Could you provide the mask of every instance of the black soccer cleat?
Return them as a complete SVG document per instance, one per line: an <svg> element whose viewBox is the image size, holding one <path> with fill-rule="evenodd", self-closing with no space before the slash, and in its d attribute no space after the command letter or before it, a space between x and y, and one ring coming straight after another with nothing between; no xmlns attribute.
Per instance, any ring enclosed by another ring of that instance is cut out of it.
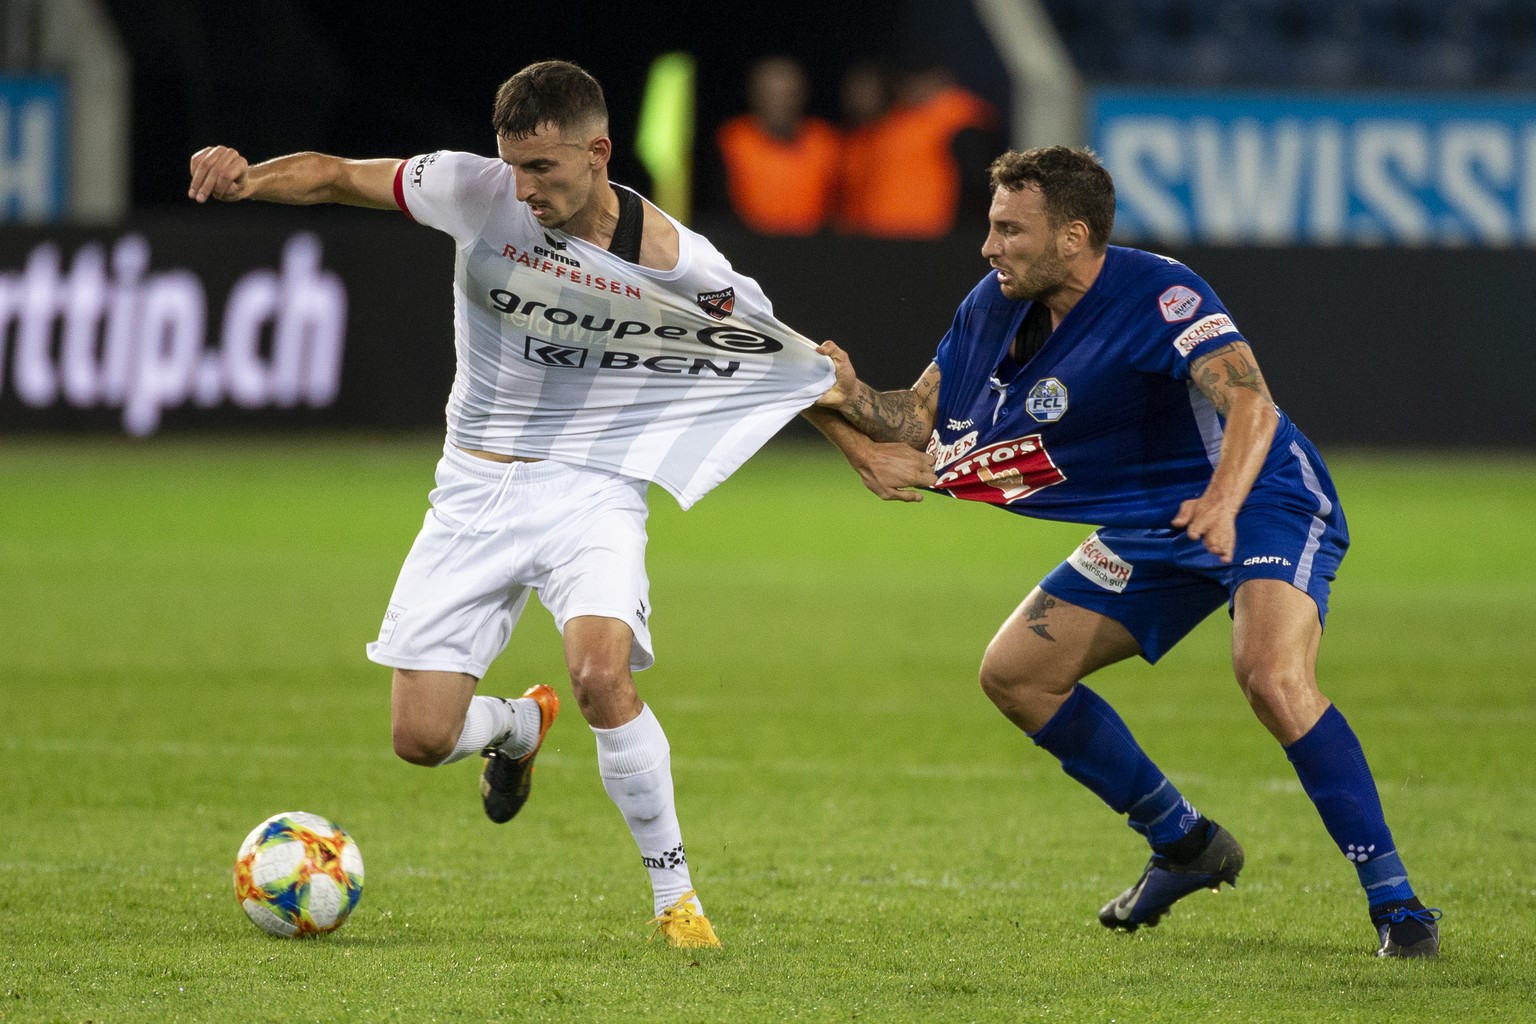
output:
<svg viewBox="0 0 1536 1024"><path fill-rule="evenodd" d="M1377 928L1381 945L1375 956L1383 958L1429 958L1439 956L1439 921L1443 914L1438 908L1425 908L1418 898L1403 902L1370 909L1372 921Z"/></svg>
<svg viewBox="0 0 1536 1024"><path fill-rule="evenodd" d="M517 814L528 799L535 758L558 712L559 702L553 688L540 684L528 689L523 696L533 699L538 705L540 712L540 728L538 738L533 750L520 757L512 757L494 745L482 751L484 763L479 784L485 812L492 822L505 823Z"/></svg>
<svg viewBox="0 0 1536 1024"><path fill-rule="evenodd" d="M1099 922L1108 928L1131 932L1143 925L1154 927L1176 901L1202 888L1218 891L1223 881L1233 887L1244 864L1244 854L1240 844L1224 829L1208 818L1202 827L1207 829L1206 843L1193 860L1177 865L1160 854L1154 854L1148 862L1140 879L1099 911Z"/></svg>

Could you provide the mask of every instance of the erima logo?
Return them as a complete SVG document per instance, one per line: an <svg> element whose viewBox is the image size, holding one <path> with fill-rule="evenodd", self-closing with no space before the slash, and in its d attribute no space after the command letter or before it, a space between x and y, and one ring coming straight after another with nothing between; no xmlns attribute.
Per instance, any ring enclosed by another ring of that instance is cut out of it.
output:
<svg viewBox="0 0 1536 1024"><path fill-rule="evenodd" d="M697 298L698 305L707 315L716 320L723 320L733 312L734 304L734 289L729 287L722 290L712 292L698 293Z"/></svg>
<svg viewBox="0 0 1536 1024"><path fill-rule="evenodd" d="M550 248L535 245L533 249L534 253L543 258L566 266L580 268L580 262L573 258L564 254L568 243L556 239L546 231L544 237Z"/></svg>
<svg viewBox="0 0 1536 1024"><path fill-rule="evenodd" d="M641 369L658 374L698 376L707 374L725 378L733 377L742 365L739 361L731 360L722 365L707 358L672 355L658 355L643 357L639 354L609 349L602 352L597 361L597 368L607 370ZM549 367L579 369L586 365L589 352L586 348L559 344L527 335L523 352L525 360Z"/></svg>
<svg viewBox="0 0 1536 1024"><path fill-rule="evenodd" d="M1278 565L1289 567L1293 564L1289 560L1281 556L1256 556L1244 559L1243 566L1268 565Z"/></svg>

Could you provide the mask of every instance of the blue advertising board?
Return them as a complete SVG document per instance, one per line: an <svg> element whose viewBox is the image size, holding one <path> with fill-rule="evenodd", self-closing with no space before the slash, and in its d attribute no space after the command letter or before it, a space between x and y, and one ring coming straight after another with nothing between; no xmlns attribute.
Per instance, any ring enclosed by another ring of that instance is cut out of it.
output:
<svg viewBox="0 0 1536 1024"><path fill-rule="evenodd" d="M1115 177L1117 195L1116 239L1217 244L1448 246L1536 246L1536 98L1174 92L1102 89L1089 100L1089 142Z"/></svg>
<svg viewBox="0 0 1536 1024"><path fill-rule="evenodd" d="M40 223L61 220L67 208L67 182L70 127L67 88L63 78L43 76L14 76L0 74L0 222Z"/></svg>

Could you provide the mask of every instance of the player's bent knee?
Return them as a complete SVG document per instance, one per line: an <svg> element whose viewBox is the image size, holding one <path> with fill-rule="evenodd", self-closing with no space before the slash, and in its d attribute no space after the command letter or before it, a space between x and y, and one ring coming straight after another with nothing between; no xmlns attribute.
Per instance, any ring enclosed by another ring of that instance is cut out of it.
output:
<svg viewBox="0 0 1536 1024"><path fill-rule="evenodd" d="M628 664L601 658L590 658L570 665L569 670L573 689L580 700L583 694L598 696L632 688L632 684Z"/></svg>
<svg viewBox="0 0 1536 1024"><path fill-rule="evenodd" d="M980 688L1004 716L1026 731L1033 731L1043 726L1060 704L1062 695L1068 692L1074 684L1073 680L1055 680L1044 672L1031 672L1005 671L992 659L984 659L979 675Z"/></svg>
<svg viewBox="0 0 1536 1024"><path fill-rule="evenodd" d="M983 692L996 703L1044 693L1061 693L1069 690L1076 679L1063 677L1047 663L1020 660L1017 656L1000 656L990 646L983 658L978 679Z"/></svg>
<svg viewBox="0 0 1536 1024"><path fill-rule="evenodd" d="M627 660L616 660L593 657L570 663L569 668L573 695L581 712L589 723L603 727L609 724L621 724L638 712L639 700Z"/></svg>
<svg viewBox="0 0 1536 1024"><path fill-rule="evenodd" d="M1312 676L1296 668L1268 666L1239 667L1237 679L1251 707L1266 721L1290 719L1299 712L1303 714L1325 702Z"/></svg>
<svg viewBox="0 0 1536 1024"><path fill-rule="evenodd" d="M984 659L978 675L978 682L984 694L995 704L1000 704L1009 699L1009 695L1013 693L1017 684L1015 680L1000 674L994 670L988 661Z"/></svg>
<svg viewBox="0 0 1536 1024"><path fill-rule="evenodd" d="M437 766L452 753L457 741L458 733L445 728L434 728L408 722L394 724L392 731L393 750L396 756L410 763L423 766Z"/></svg>

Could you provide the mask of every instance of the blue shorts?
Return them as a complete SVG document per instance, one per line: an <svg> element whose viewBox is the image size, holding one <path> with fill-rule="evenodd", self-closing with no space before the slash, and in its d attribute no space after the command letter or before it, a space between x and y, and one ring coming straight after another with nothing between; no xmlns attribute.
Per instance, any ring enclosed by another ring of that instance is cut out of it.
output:
<svg viewBox="0 0 1536 1024"><path fill-rule="evenodd" d="M1042 580L1039 586L1057 599L1100 613L1121 623L1136 640L1146 661L1155 662L1226 600L1229 608L1238 586L1251 579L1280 579L1309 594L1317 605L1320 624L1326 620L1330 587L1349 544L1347 525L1330 481L1325 477L1308 481L1317 487L1285 495L1256 490L1236 519L1237 543L1232 563L1226 565L1179 529L1104 528L1094 533L1066 560Z"/></svg>

